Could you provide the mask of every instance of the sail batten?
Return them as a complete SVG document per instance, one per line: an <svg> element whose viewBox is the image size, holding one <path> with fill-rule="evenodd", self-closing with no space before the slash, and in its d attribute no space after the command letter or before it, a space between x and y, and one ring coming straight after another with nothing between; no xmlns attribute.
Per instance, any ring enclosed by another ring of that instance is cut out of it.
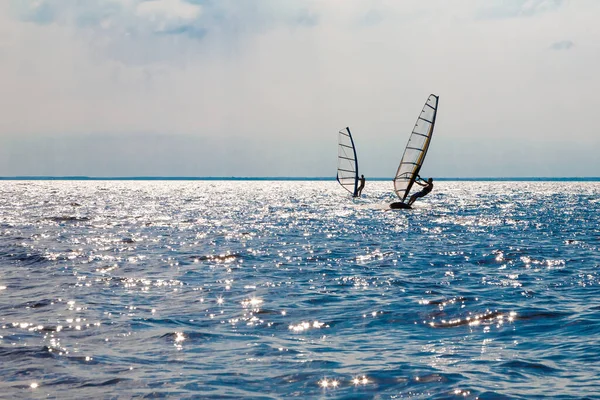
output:
<svg viewBox="0 0 600 400"><path fill-rule="evenodd" d="M338 140L338 153L337 180L341 186L354 196L357 196L359 178L358 171L358 162L354 142L349 128L347 127L339 131Z"/></svg>
<svg viewBox="0 0 600 400"><path fill-rule="evenodd" d="M433 134L439 101L439 97L432 93L428 98L419 116L407 143L399 166L394 179L394 191L401 201L405 201L418 175L426 155Z"/></svg>

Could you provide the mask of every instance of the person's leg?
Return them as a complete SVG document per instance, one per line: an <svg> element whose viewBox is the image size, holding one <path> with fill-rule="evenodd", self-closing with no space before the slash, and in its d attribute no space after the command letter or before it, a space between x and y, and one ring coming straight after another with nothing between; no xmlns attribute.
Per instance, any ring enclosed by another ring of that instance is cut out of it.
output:
<svg viewBox="0 0 600 400"><path fill-rule="evenodd" d="M413 204L417 197L418 193L416 193L412 195L409 200L408 205L411 206Z"/></svg>
<svg viewBox="0 0 600 400"><path fill-rule="evenodd" d="M408 203L409 206L413 204L416 200L416 199L424 196L425 195L421 192L423 191L420 191L412 195Z"/></svg>

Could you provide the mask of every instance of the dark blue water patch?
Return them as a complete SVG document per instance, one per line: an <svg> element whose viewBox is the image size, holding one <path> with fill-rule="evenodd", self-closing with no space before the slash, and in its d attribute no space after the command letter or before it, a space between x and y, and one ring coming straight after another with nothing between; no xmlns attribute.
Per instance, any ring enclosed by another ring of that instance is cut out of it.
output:
<svg viewBox="0 0 600 400"><path fill-rule="evenodd" d="M230 335L214 334L207 332L202 332L195 330L191 330L194 328L189 328L180 332L171 332L164 334L160 338L169 342L177 342L181 337L181 341L200 343L205 342L216 340L234 340L240 337L236 335ZM244 340L248 340L245 337Z"/></svg>
<svg viewBox="0 0 600 400"><path fill-rule="evenodd" d="M510 400L522 398L520 397L503 395L488 391L484 391L477 396L478 399L485 400Z"/></svg>
<svg viewBox="0 0 600 400"><path fill-rule="evenodd" d="M67 375L57 374L51 374L56 376L51 376L47 378L50 378L44 381L44 386L53 387L57 390L61 390L60 386L64 390L68 390L80 386L82 382L81 378Z"/></svg>
<svg viewBox="0 0 600 400"><path fill-rule="evenodd" d="M98 379L90 380L84 383L79 385L78 388L99 387L111 386L116 385L120 383L130 381L130 379L116 378L106 380L102 379Z"/></svg>
<svg viewBox="0 0 600 400"><path fill-rule="evenodd" d="M560 369L553 368L549 366L542 363L537 363L527 362L520 360L512 360L507 362L500 364L499 368L508 370L512 371L513 370L519 371L528 375L539 375L544 376L556 374L560 373Z"/></svg>
<svg viewBox="0 0 600 400"><path fill-rule="evenodd" d="M53 355L46 346L38 347L37 348L31 347L0 346L0 358L4 363L8 363L25 359L45 358L49 358L53 357ZM12 337L13 341L14 340L18 340L18 337ZM11 337L6 337L10 341Z"/></svg>
<svg viewBox="0 0 600 400"><path fill-rule="evenodd" d="M10 249L4 249L0 251L0 260L4 260L10 262L17 262L19 265L26 266L43 263L49 261L47 257L42 254L28 252L21 248L12 248Z"/></svg>

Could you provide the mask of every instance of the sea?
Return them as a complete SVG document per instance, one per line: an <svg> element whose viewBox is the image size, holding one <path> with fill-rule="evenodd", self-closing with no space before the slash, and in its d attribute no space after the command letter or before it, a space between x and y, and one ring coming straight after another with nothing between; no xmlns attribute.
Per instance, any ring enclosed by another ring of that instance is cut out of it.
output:
<svg viewBox="0 0 600 400"><path fill-rule="evenodd" d="M438 180L432 193L416 202L413 210L389 210L386 205L396 200L391 181L367 181L362 198L356 199L332 180L0 180L0 399L124 399L135 398L272 399L295 398L338 399L600 399L600 180Z"/></svg>

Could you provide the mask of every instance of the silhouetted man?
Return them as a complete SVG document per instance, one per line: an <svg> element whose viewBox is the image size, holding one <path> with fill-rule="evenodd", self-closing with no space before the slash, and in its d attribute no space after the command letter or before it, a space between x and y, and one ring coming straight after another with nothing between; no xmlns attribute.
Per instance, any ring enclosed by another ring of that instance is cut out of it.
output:
<svg viewBox="0 0 600 400"><path fill-rule="evenodd" d="M357 189L357 193L356 197L360 197L362 193L362 191L365 185L365 180L364 175L361 175L360 182L360 184L358 188Z"/></svg>
<svg viewBox="0 0 600 400"><path fill-rule="evenodd" d="M420 179L415 181L417 184L424 187L422 190L412 195L408 203L408 206L410 206L415 202L417 198L420 198L425 196L431 192L433 188L433 179L431 178L428 179L427 182L423 181L419 176L418 178ZM426 183L421 183L419 180L420 180Z"/></svg>

